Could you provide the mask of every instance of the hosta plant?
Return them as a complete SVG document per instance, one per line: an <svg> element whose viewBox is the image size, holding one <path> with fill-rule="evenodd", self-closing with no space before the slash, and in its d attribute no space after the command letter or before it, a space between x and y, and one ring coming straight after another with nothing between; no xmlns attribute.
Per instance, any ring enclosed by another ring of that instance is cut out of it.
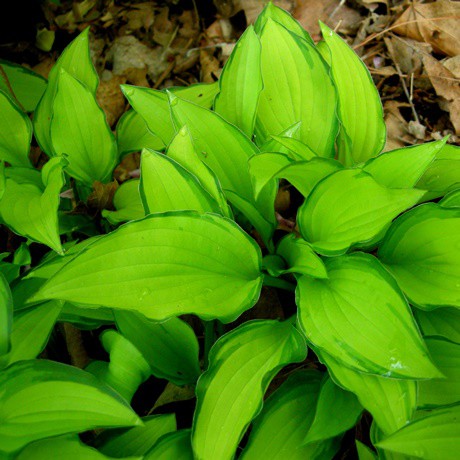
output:
<svg viewBox="0 0 460 460"><path fill-rule="evenodd" d="M460 390L460 151L446 139L385 152L385 127L379 95L363 62L337 34L322 23L323 40L317 44L288 13L270 4L239 39L217 83L162 90L121 86L132 108L121 117L114 136L95 97L99 79L89 58L87 29L65 49L46 81L29 71L2 61L6 82L0 81L0 159L0 215L9 239L0 264L0 454L6 459L92 458L197 459L331 459L340 451L357 451L360 459L455 459L460 449L458 430ZM141 151L139 177L120 184L111 202L97 197L113 187L114 170L128 154ZM62 330L84 334L99 351L79 364L63 353ZM139 388L153 382L166 388L156 403L139 403ZM32 135L48 161L29 154ZM155 408L173 400L179 416ZM278 309L258 298L279 296ZM288 206L279 203L289 194ZM94 200L103 212L94 212Z"/></svg>

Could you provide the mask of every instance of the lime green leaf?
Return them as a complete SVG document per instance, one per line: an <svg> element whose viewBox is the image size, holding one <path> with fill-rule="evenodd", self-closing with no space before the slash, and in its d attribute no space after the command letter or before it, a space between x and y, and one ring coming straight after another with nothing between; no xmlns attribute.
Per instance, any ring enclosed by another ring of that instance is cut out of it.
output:
<svg viewBox="0 0 460 460"><path fill-rule="evenodd" d="M7 281L4 276L0 272L0 358L5 355L10 351L11 345L11 337L13 318L13 301L10 289ZM0 359L0 368L2 360Z"/></svg>
<svg viewBox="0 0 460 460"><path fill-rule="evenodd" d="M166 434L159 441L144 457L144 460L194 460L193 452L191 447L190 430L188 429Z"/></svg>
<svg viewBox="0 0 460 460"><path fill-rule="evenodd" d="M149 364L153 375L159 378L166 379L178 385L190 384L195 383L200 373L200 368L198 356L199 352L198 341L192 328L185 322L176 317L162 322L153 322L138 314L131 312L117 311L114 313L117 326L120 332L137 347Z"/></svg>
<svg viewBox="0 0 460 460"><path fill-rule="evenodd" d="M355 440L355 442L358 454L359 460L377 460L377 457L374 451L373 451L368 447L364 444L357 440Z"/></svg>
<svg viewBox="0 0 460 460"><path fill-rule="evenodd" d="M261 146L261 152L270 152L283 153L293 160L302 161L307 161L317 157L317 155L305 144L299 140L293 137L278 135L280 136L272 135L270 139ZM301 123L297 124L300 128Z"/></svg>
<svg viewBox="0 0 460 460"><path fill-rule="evenodd" d="M219 82L213 83L199 83L191 85L187 87L180 87L182 86L168 88L167 90L177 95L181 98L194 103L204 108L211 109L213 105L215 99L219 92Z"/></svg>
<svg viewBox="0 0 460 460"><path fill-rule="evenodd" d="M445 409L438 409L433 411L428 415L411 423L385 439L377 443L377 447L387 450L426 459L430 459L457 460L460 449L460 438L458 434L458 422L460 415L460 405Z"/></svg>
<svg viewBox="0 0 460 460"><path fill-rule="evenodd" d="M215 105L215 111L219 114L226 120L241 129L250 139L253 135L257 108L260 92L263 86L262 79L260 62L261 50L260 42L252 26L249 26L239 40L224 67L219 81L220 91L216 98Z"/></svg>
<svg viewBox="0 0 460 460"><path fill-rule="evenodd" d="M431 337L425 340L431 355L434 362L446 378L419 382L419 387L418 406L424 408L430 408L438 406L449 405L460 402L460 345L443 339Z"/></svg>
<svg viewBox="0 0 460 460"><path fill-rule="evenodd" d="M332 356L344 365L362 372L399 378L429 378L442 376L430 360L425 346L404 296L393 279L375 257L362 253L355 253L351 255L330 258L325 261L328 279L317 279L306 276L299 277L297 292L297 304L299 308L299 321L309 341Z"/></svg>
<svg viewBox="0 0 460 460"><path fill-rule="evenodd" d="M339 387L328 377L322 384L318 399L315 415L307 435L303 441L308 444L335 437L351 429L357 422L363 410L361 405L354 394Z"/></svg>
<svg viewBox="0 0 460 460"><path fill-rule="evenodd" d="M10 96L0 90L0 125L3 127L0 131L0 159L8 162L13 165L20 166L30 167L29 153L32 134L32 124L29 118L17 105Z"/></svg>
<svg viewBox="0 0 460 460"><path fill-rule="evenodd" d="M460 209L447 209L433 203L429 203L417 207L406 213L395 221L389 229L381 246L378 253L379 257L395 277L404 292L414 304L425 309L431 309L440 306L451 306L460 307Z"/></svg>
<svg viewBox="0 0 460 460"><path fill-rule="evenodd" d="M383 115L383 111L379 95L369 72L364 64L351 48L334 32L324 24L320 23L323 36L331 54L331 65L332 77L338 92L338 113L341 124L339 139L339 160L346 166L365 161L377 155L383 148L386 138L386 130Z"/></svg>
<svg viewBox="0 0 460 460"><path fill-rule="evenodd" d="M33 300L43 300L52 298L137 311L152 319L160 320L187 313L193 313L205 319L220 319L225 322L232 321L244 311L253 306L259 297L262 280L260 269L261 261L260 248L237 225L227 219L211 214L199 215L194 212L177 212L150 216L142 220L130 222L96 241L67 264L45 284Z"/></svg>
<svg viewBox="0 0 460 460"><path fill-rule="evenodd" d="M334 143L338 129L338 123L336 115L336 91L330 78L327 66L317 51L311 44L295 35L278 23L269 18L262 31L260 39L262 47L261 64L264 86L260 96L256 124L256 138L259 144L265 143L269 135L276 135L287 128L300 121L299 139L310 147L317 155L330 158L334 157Z"/></svg>
<svg viewBox="0 0 460 460"><path fill-rule="evenodd" d="M27 243L21 243L19 247L14 253L13 263L21 266L25 266L30 265L32 261L30 252L29 247Z"/></svg>
<svg viewBox="0 0 460 460"><path fill-rule="evenodd" d="M31 183L17 183L12 179L6 179L6 188L0 204L0 215L3 220L14 232L38 242L45 244L57 252L62 253L58 224L58 210L60 199L59 193L65 181L63 169L67 164L66 160L61 157L57 157L46 163L42 170L41 175L44 190Z"/></svg>
<svg viewBox="0 0 460 460"><path fill-rule="evenodd" d="M143 150L141 158L141 168L140 191L146 214L158 213L162 212L180 210L194 210L201 213L210 212L219 212L218 204L215 201L203 188L200 184L197 178L190 173L177 162L171 158L159 153L153 151Z"/></svg>
<svg viewBox="0 0 460 460"><path fill-rule="evenodd" d="M367 161L363 168L363 170L370 174L379 184L391 188L410 188L414 186L436 157L436 154L444 147L447 138L443 140L407 147L383 153L377 157Z"/></svg>
<svg viewBox="0 0 460 460"><path fill-rule="evenodd" d="M261 409L264 393L270 381L281 367L289 363L300 362L306 357L307 346L301 335L290 322L281 322L270 320L260 321L255 320L246 323L221 337L211 349L209 357L209 368L200 378L196 387L197 403L193 425L192 438L193 450L196 458L218 458L222 460L233 457L239 442L250 422Z"/></svg>
<svg viewBox="0 0 460 460"><path fill-rule="evenodd" d="M112 325L115 321L113 313L111 309L101 307L99 308L88 308L84 307L80 304L71 304L66 302L63 307L59 316L58 321L63 322L68 322L73 324L78 328L84 330L91 330L96 329L104 325Z"/></svg>
<svg viewBox="0 0 460 460"><path fill-rule="evenodd" d="M58 88L53 105L53 116L50 129L53 147L56 154L65 154L70 162L67 170L70 175L90 186L96 180L103 182L108 181L116 164L117 156L116 141L107 123L104 113L97 103L95 97L90 89L64 70L61 70L57 84Z"/></svg>
<svg viewBox="0 0 460 460"><path fill-rule="evenodd" d="M456 190L454 190L448 193L439 203L441 206L449 208L460 208L460 189Z"/></svg>
<svg viewBox="0 0 460 460"><path fill-rule="evenodd" d="M316 186L299 210L298 221L300 232L304 238L311 243L316 252L326 255L337 255L345 253L352 245L368 241L379 235L385 228L398 214L416 204L419 198L423 195L423 191L408 189L389 189L380 185L368 174L358 169L349 169L336 172L328 176Z"/></svg>
<svg viewBox="0 0 460 460"><path fill-rule="evenodd" d="M107 430L96 438L95 444L100 451L106 455L115 457L138 456L145 455L157 442L163 435L176 431L176 420L174 414L165 414L163 415L155 415L142 418L143 426L134 427L127 430L121 429L111 430Z"/></svg>
<svg viewBox="0 0 460 460"><path fill-rule="evenodd" d="M4 60L0 60L0 65L7 77L9 85L13 91L15 97L25 111L30 112L34 111L45 90L47 85L47 80L38 74L25 67ZM6 93L10 93L10 90L7 84L2 84L2 80L0 78L0 89Z"/></svg>
<svg viewBox="0 0 460 460"><path fill-rule="evenodd" d="M321 382L322 374L316 371L306 370L296 372L288 378L286 382L265 401L261 414L255 419L253 428L246 447L240 459L248 460L252 459L257 460L265 458L298 460L305 459L327 459L332 458L338 447L337 442L331 441L315 443L305 446L304 439L313 421Z"/></svg>
<svg viewBox="0 0 460 460"><path fill-rule="evenodd" d="M285 27L286 29L304 39L314 46L314 43L307 31L285 10L269 2L265 7L261 14L258 17L254 25L256 33L260 35L263 29L269 18Z"/></svg>
<svg viewBox="0 0 460 460"><path fill-rule="evenodd" d="M30 183L34 185L43 190L44 190L43 184L40 171L33 169L29 167L10 167L4 169L4 174L7 179L11 179L20 184L26 184Z"/></svg>
<svg viewBox="0 0 460 460"><path fill-rule="evenodd" d="M139 219L145 216L145 213L139 190L140 181L136 179L124 182L116 191L113 200L113 204L116 210L115 211L103 210L101 215L106 218L111 224L115 225L122 222Z"/></svg>
<svg viewBox="0 0 460 460"><path fill-rule="evenodd" d="M141 421L122 398L112 390L98 381L95 377L79 369L59 363L45 360L32 360L15 363L0 373L0 393L2 397L0 435L0 451L12 452L35 440L62 434L84 431L98 427L115 427L140 425Z"/></svg>
<svg viewBox="0 0 460 460"><path fill-rule="evenodd" d="M161 139L149 130L143 118L135 111L131 109L123 114L117 124L116 133L118 152L119 159L128 153L140 151L144 148L150 148L156 150L162 150L165 145Z"/></svg>
<svg viewBox="0 0 460 460"><path fill-rule="evenodd" d="M88 88L91 93L95 95L98 84L98 77L90 58L88 33L89 35L89 26L69 44L51 70L48 81L48 85L45 92L36 109L34 116L34 134L42 150L51 156L55 154L51 140L51 122L53 115L53 109L54 99L56 95L58 80L62 69L64 70Z"/></svg>
<svg viewBox="0 0 460 460"><path fill-rule="evenodd" d="M322 350L319 354L320 359L328 368L330 374L334 381L345 389L354 393L363 407L370 412L378 426L384 433L389 434L405 425L411 420L417 404L417 391L416 382L411 380L387 378L354 371L336 360Z"/></svg>
<svg viewBox="0 0 460 460"><path fill-rule="evenodd" d="M443 337L460 345L460 309L446 307L429 311L414 309L414 313L420 327L424 336L436 336Z"/></svg>

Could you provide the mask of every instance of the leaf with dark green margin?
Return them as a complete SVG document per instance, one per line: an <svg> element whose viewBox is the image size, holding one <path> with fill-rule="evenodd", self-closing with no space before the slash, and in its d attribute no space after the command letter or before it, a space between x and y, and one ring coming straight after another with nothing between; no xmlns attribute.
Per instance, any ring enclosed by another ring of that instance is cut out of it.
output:
<svg viewBox="0 0 460 460"><path fill-rule="evenodd" d="M53 103L53 113L50 130L53 148L56 155L65 154L69 162L67 172L73 177L89 186L95 181L107 182L110 178L117 161L117 148L115 139L107 123L104 112L98 105L94 95L90 89L64 70L61 69L57 83L57 91Z"/></svg>
<svg viewBox="0 0 460 460"><path fill-rule="evenodd" d="M38 74L25 67L4 60L0 60L0 65L8 79L8 82L13 92L15 97L19 102L23 109L28 112L33 112L47 87L47 80ZM7 84L2 85L2 80L0 76L0 90L10 94L10 89Z"/></svg>
<svg viewBox="0 0 460 460"><path fill-rule="evenodd" d="M412 418L417 405L417 388L415 380L386 378L354 371L336 360L322 350L318 355L322 363L326 365L333 380L344 389L355 393L362 406L370 412L378 426L384 433L389 434L406 425Z"/></svg>
<svg viewBox="0 0 460 460"><path fill-rule="evenodd" d="M0 90L0 125L2 128L0 131L0 160L6 161L12 165L18 166L31 167L29 157L30 145L32 134L32 124L29 118L17 105L10 96Z"/></svg>
<svg viewBox="0 0 460 460"><path fill-rule="evenodd" d="M356 447L359 459L360 460L377 460L377 456L374 451L373 451L367 446L361 442L357 440L355 440Z"/></svg>
<svg viewBox="0 0 460 460"><path fill-rule="evenodd" d="M430 360L427 350L408 305L396 282L375 257L369 254L355 253L354 254L325 259L325 264L329 279L319 279L303 276L298 279L296 302L299 308L299 321L309 342L331 355L345 366L363 372L397 378L432 378L442 376Z"/></svg>
<svg viewBox="0 0 460 460"><path fill-rule="evenodd" d="M250 422L262 408L263 396L271 380L280 368L287 364L303 361L306 357L307 347L302 336L289 321L281 322L272 320L254 320L246 323L221 337L211 349L209 356L209 366L206 372L200 376L196 389L197 401L192 432L192 445L196 459L218 458L223 460L232 458L243 435Z"/></svg>
<svg viewBox="0 0 460 460"><path fill-rule="evenodd" d="M361 415L363 408L354 394L348 391L345 391L334 383L328 376L322 383L315 414L307 435L303 441L308 444L332 438L342 434L352 428L357 422Z"/></svg>
<svg viewBox="0 0 460 460"><path fill-rule="evenodd" d="M260 39L262 47L261 64L264 87L260 95L256 125L256 141L262 145L270 135L276 135L287 128L300 121L299 139L320 157L334 158L334 143L338 130L338 121L336 115L337 94L329 75L329 70L323 59L312 45L273 20L268 19L262 30Z"/></svg>
<svg viewBox="0 0 460 460"><path fill-rule="evenodd" d="M222 71L219 81L220 91L216 98L214 110L226 120L241 129L250 139L253 135L259 96L263 86L260 61L261 57L261 47L259 39L254 30L253 26L249 26L237 42Z"/></svg>
<svg viewBox="0 0 460 460"><path fill-rule="evenodd" d="M349 169L336 172L328 176L317 185L300 208L297 216L300 232L304 239L310 242L315 251L324 255L337 255L344 254L352 245L369 241L378 236L397 215L416 204L424 192L419 190L407 189L389 189L378 184L369 174L357 169Z"/></svg>
<svg viewBox="0 0 460 460"><path fill-rule="evenodd" d="M432 337L424 339L434 362L446 378L442 379L434 379L427 381L421 381L418 385L418 406L422 408L430 408L455 404L460 402L460 345L441 338Z"/></svg>
<svg viewBox="0 0 460 460"><path fill-rule="evenodd" d="M137 311L152 319L161 320L186 313L195 314L206 320L219 318L222 322L230 322L255 304L259 296L262 282L260 250L256 243L233 222L225 218L211 214L200 215L195 212L176 212L148 216L141 220L128 223L111 233L100 238L75 257L47 282L31 300L36 301L54 298L82 303Z"/></svg>
<svg viewBox="0 0 460 460"><path fill-rule="evenodd" d="M395 433L378 442L376 446L390 451L427 459L457 460L460 449L459 423L460 413L460 404L449 408L433 410L430 414L420 419L415 420Z"/></svg>
<svg viewBox="0 0 460 460"><path fill-rule="evenodd" d="M39 145L44 152L51 156L55 154L51 138L51 122L53 114L53 105L57 89L57 84L61 70L64 70L88 88L88 89L94 96L98 85L98 77L91 60L89 48L89 27L87 27L67 46L50 72L46 90L38 105L34 114L34 133Z"/></svg>
<svg viewBox="0 0 460 460"><path fill-rule="evenodd" d="M424 336L434 336L443 337L460 345L460 309L447 307L428 311L414 309L414 314L421 329Z"/></svg>
<svg viewBox="0 0 460 460"><path fill-rule="evenodd" d="M132 220L136 220L144 217L145 213L139 190L140 181L137 178L129 181L124 182L116 191L113 198L113 205L116 211L104 210L102 212L102 216L108 220L113 225Z"/></svg>
<svg viewBox="0 0 460 460"><path fill-rule="evenodd" d="M262 30L269 18L279 23L286 28L286 29L304 39L312 45L314 45L314 42L306 30L301 26L299 22L292 17L287 11L269 2L259 15L254 25L255 30L257 34L260 34Z"/></svg>
<svg viewBox="0 0 460 460"><path fill-rule="evenodd" d="M123 115L117 123L116 132L118 156L120 158L129 153L140 151L144 148L150 148L154 150L162 150L165 146L164 142L156 135L149 130L143 118L135 111L131 109L123 114Z"/></svg>
<svg viewBox="0 0 460 460"><path fill-rule="evenodd" d="M451 208L460 208L460 189L456 190L454 190L445 195L443 199L439 201L439 203L442 207Z"/></svg>
<svg viewBox="0 0 460 460"><path fill-rule="evenodd" d="M160 213L169 211L192 210L202 213L209 212L219 213L219 207L217 203L201 185L196 177L189 172L173 159L157 152L148 150L143 150L141 157L141 166L140 193L146 214Z"/></svg>
<svg viewBox="0 0 460 460"><path fill-rule="evenodd" d="M190 429L182 429L182 430L164 435L154 447L144 456L144 460L194 460L190 436Z"/></svg>
<svg viewBox="0 0 460 460"><path fill-rule="evenodd" d="M200 373L199 354L199 348L198 341L192 328L185 322L178 318L171 318L167 321L159 322L150 321L141 315L133 312L115 311L114 314L117 327L122 334L136 346L150 365L152 374L159 378L166 379L178 385L190 384L195 383Z"/></svg>
<svg viewBox="0 0 460 460"><path fill-rule="evenodd" d="M0 452L14 452L32 441L61 434L81 432L99 427L110 427L133 426L143 424L139 418L119 395L107 386L98 381L94 376L74 367L47 360L32 360L15 363L0 373L0 392L3 404L0 408L0 417L2 421L0 428Z"/></svg>
<svg viewBox="0 0 460 460"><path fill-rule="evenodd" d="M252 459L257 460L267 458L280 460L327 459L332 458L336 451L338 446L333 440L315 443L305 446L304 439L313 421L322 378L322 374L317 371L309 370L302 370L291 375L265 402L261 413L255 420L248 442L240 458L246 460Z"/></svg>
<svg viewBox="0 0 460 460"><path fill-rule="evenodd" d="M13 318L13 301L10 289L6 279L1 272L0 275L0 368L3 361L3 356L9 353L11 346L11 338Z"/></svg>
<svg viewBox="0 0 460 460"><path fill-rule="evenodd" d="M421 144L394 150L383 153L377 157L367 161L363 168L363 170L370 174L380 185L391 188L409 188L414 187L417 182L434 160L437 154L445 145L447 138L429 143Z"/></svg>
<svg viewBox="0 0 460 460"><path fill-rule="evenodd" d="M413 304L428 310L442 306L451 306L460 307L460 209L454 208L450 209L444 208L434 203L429 203L417 207L398 218L389 229L378 252L378 256L395 277L404 292Z"/></svg>
<svg viewBox="0 0 460 460"><path fill-rule="evenodd" d="M16 233L31 240L45 244L58 253L62 253L62 248L60 240L58 222L58 209L60 201L60 191L65 182L63 168L67 166L67 161L61 157L51 159L46 163L41 172L43 190L32 183L24 183L20 184L11 179L6 179L6 188L0 204L0 215L5 224Z"/></svg>
<svg viewBox="0 0 460 460"><path fill-rule="evenodd" d="M103 454L115 457L132 456L143 456L154 446L161 437L169 433L176 431L176 421L175 414L150 415L142 418L143 426L127 429L106 430L97 437L94 444Z"/></svg>

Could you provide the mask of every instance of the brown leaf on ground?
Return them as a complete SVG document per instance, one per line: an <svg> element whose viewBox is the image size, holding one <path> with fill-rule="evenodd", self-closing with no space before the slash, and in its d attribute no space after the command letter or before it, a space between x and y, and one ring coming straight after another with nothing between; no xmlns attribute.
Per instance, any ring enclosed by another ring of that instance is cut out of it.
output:
<svg viewBox="0 0 460 460"><path fill-rule="evenodd" d="M115 169L113 175L115 180L121 183L133 177L132 173L140 168L140 152L134 152L124 156L121 162Z"/></svg>
<svg viewBox="0 0 460 460"><path fill-rule="evenodd" d="M457 78L460 79L460 55L458 55L443 62L444 66Z"/></svg>
<svg viewBox="0 0 460 460"><path fill-rule="evenodd" d="M386 46L393 61L398 65L402 72L408 75L413 73L416 77L421 74L423 66L423 55L430 53L432 49L431 45L408 38L401 38L397 36L390 37L385 37L384 40Z"/></svg>
<svg viewBox="0 0 460 460"><path fill-rule="evenodd" d="M460 54L460 29L459 25L460 13L460 2L456 2L447 0L439 0L432 3L416 3L408 7L395 23L398 27L393 30L399 34L423 42L429 43L436 52L443 53L450 56L454 56Z"/></svg>
<svg viewBox="0 0 460 460"><path fill-rule="evenodd" d="M254 23L260 13L268 2L265 0L212 0L218 11L220 16L224 18L229 18L243 10L248 24ZM282 8L291 13L295 4L295 0L273 0L273 4Z"/></svg>
<svg viewBox="0 0 460 460"><path fill-rule="evenodd" d="M72 2L72 8L66 13L58 16L53 20L60 28L72 32L81 27L81 23L85 20L88 21L93 20L100 15L96 8L97 0L84 0L81 2ZM91 10L94 13L90 16L92 17L88 17Z"/></svg>
<svg viewBox="0 0 460 460"><path fill-rule="evenodd" d="M449 70L445 66L430 55L425 55L423 59L425 70L435 90L436 94L444 100L440 102L440 108L450 113L450 119L454 127L456 135L460 135L460 80Z"/></svg>
<svg viewBox="0 0 460 460"><path fill-rule="evenodd" d="M97 90L96 98L101 108L104 110L108 124L112 127L124 112L125 108L126 102L120 90L120 85L126 83L126 77L122 76L114 76L108 73L112 78L106 80L102 79Z"/></svg>
<svg viewBox="0 0 460 460"><path fill-rule="evenodd" d="M100 210L105 209L113 210L113 197L118 187L118 183L115 181L105 184L104 184L99 181L95 181L93 184L93 192L89 196L87 200L87 205L91 208Z"/></svg>
<svg viewBox="0 0 460 460"><path fill-rule="evenodd" d="M387 139L384 151L387 151L407 146L408 144L412 143L413 139L412 137L408 135L408 124L400 112L400 107L410 107L410 104L391 100L384 103L385 122L387 130Z"/></svg>

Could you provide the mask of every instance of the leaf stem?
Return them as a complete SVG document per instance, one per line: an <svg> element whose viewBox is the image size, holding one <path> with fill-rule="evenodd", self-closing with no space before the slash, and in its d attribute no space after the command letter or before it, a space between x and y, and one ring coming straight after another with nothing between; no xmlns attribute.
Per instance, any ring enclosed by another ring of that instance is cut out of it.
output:
<svg viewBox="0 0 460 460"><path fill-rule="evenodd" d="M263 284L266 286L274 287L290 291L295 291L296 287L294 284L287 281L283 279L272 276L267 274L264 274L264 279Z"/></svg>

